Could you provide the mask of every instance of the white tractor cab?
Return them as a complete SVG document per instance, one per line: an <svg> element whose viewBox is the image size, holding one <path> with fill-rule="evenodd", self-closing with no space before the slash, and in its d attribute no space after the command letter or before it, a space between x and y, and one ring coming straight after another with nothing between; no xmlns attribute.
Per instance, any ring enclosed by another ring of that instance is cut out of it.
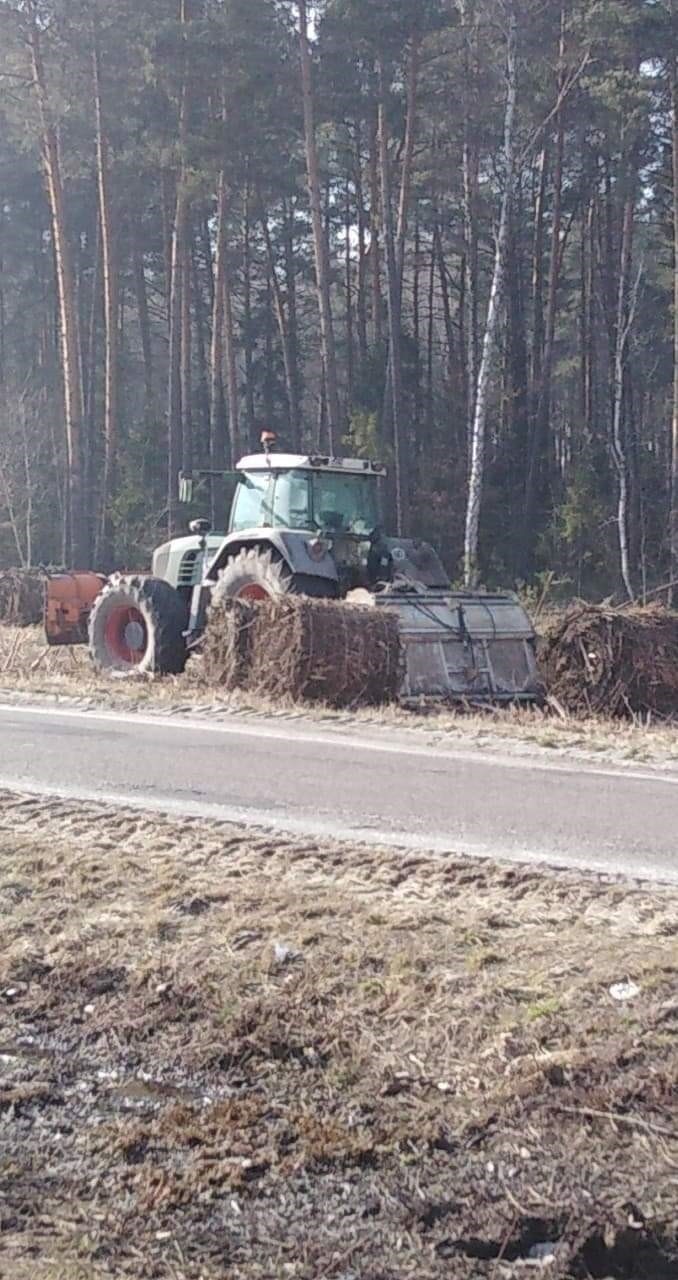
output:
<svg viewBox="0 0 678 1280"><path fill-rule="evenodd" d="M533 627L516 595L454 592L436 550L421 540L387 537L380 524L380 484L387 472L380 462L275 452L273 438L265 437L266 451L238 463L227 534L213 532L208 520L193 520L190 537L174 539L154 552L151 578L113 578L96 601L89 622L90 647L96 666L122 676L138 671L174 672L183 670L189 653L198 645L206 628L210 608L228 599L263 601L291 594L351 602L397 610L407 662L403 696L535 701L540 695ZM186 504L194 502L196 478L224 480L224 473L201 472L180 476L180 497Z"/></svg>
<svg viewBox="0 0 678 1280"><path fill-rule="evenodd" d="M385 537L381 529L379 483L387 473L381 463L357 459L335 459L323 456L268 453L246 457L238 464L227 535L212 532L204 521L195 521L191 527L198 538L176 540L155 551L152 573L182 588L221 582L229 596L255 600L281 594L281 576L287 593L339 599L358 589L372 589L393 581L398 574L429 588L449 588L449 580L435 550L424 542ZM193 500L194 477L180 477L180 492L184 502Z"/></svg>

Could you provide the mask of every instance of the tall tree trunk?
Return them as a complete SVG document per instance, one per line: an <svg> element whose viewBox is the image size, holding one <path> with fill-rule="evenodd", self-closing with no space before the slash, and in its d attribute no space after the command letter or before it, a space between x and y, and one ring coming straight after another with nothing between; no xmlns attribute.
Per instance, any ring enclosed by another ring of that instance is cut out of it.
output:
<svg viewBox="0 0 678 1280"><path fill-rule="evenodd" d="M469 385L468 360L469 351L466 326L467 322L468 261L465 254L462 254L459 271L459 298L458 317L459 339L459 363L461 394L459 399L463 407L463 420L466 452L468 453L469 435L468 425L470 418L470 414L468 398L470 389Z"/></svg>
<svg viewBox="0 0 678 1280"><path fill-rule="evenodd" d="M386 93L384 70L379 66L379 155L381 182L382 212L386 252L388 318L391 376L392 410L395 479L395 507L396 529L399 536L405 534L409 515L408 504L405 447L402 412L402 361L397 253L391 193L390 160L388 142L388 126L386 114Z"/></svg>
<svg viewBox="0 0 678 1280"><path fill-rule="evenodd" d="M206 312L206 297L200 270L200 257L198 236L194 236L191 257L191 274L194 312L197 376L196 401L199 429L194 435L194 448L201 465L205 465L209 455L210 409L209 388L210 380L209 363L207 351L208 346ZM202 240L202 222L199 239Z"/></svg>
<svg viewBox="0 0 678 1280"><path fill-rule="evenodd" d="M402 294L408 226L411 200L413 168L417 126L418 93L421 47L421 35L416 31L412 38L408 63L406 92L407 104L405 138L404 142L396 238L396 245L399 291L402 307Z"/></svg>
<svg viewBox="0 0 678 1280"><path fill-rule="evenodd" d="M294 434L295 441L301 444L303 433L302 385L300 369L295 244L295 205L293 201L288 208L285 202L283 213L284 217L283 233L284 238L285 272L289 341L289 355L294 386L294 397L297 416Z"/></svg>
<svg viewBox="0 0 678 1280"><path fill-rule="evenodd" d="M408 64L406 93L407 99L406 122L398 206L398 217L395 238L395 248L397 279L397 318L396 331L400 335L402 328L403 291L406 247L412 184L412 175L417 123L418 89L421 37L417 31L412 39ZM389 352L383 418L385 426L389 421L389 409L393 392L392 350L389 346Z"/></svg>
<svg viewBox="0 0 678 1280"><path fill-rule="evenodd" d="M210 468L215 471L225 466L231 466L233 462L227 442L228 438L224 418L224 394L223 377L224 355L224 316L227 240L227 226L226 222L228 195L226 176L222 168L219 179L216 220L216 237L210 359L210 419L209 442ZM210 483L211 503L211 515L213 526L218 525L217 499L218 487L213 478Z"/></svg>
<svg viewBox="0 0 678 1280"><path fill-rule="evenodd" d="M189 72L187 42L187 29L191 20L191 0L181 0L180 13L183 43L179 124L180 167L177 182L176 199L171 244L169 317L170 321L169 348L168 437L168 524L170 537L177 531L179 518L177 475L192 450L184 448L184 415L188 407L182 403L182 385L186 380L186 362L182 347L182 338L185 333L186 308L183 298L184 286L187 282L186 257L188 229L189 199L187 177L187 155L190 115Z"/></svg>
<svg viewBox="0 0 678 1280"><path fill-rule="evenodd" d="M276 419L275 394L274 343L274 337L272 320L273 304L273 288L270 273L266 275L266 289L263 321L264 329L264 373L262 393L263 397L265 422L268 427L275 426Z"/></svg>
<svg viewBox="0 0 678 1280"><path fill-rule="evenodd" d="M673 193L673 232L674 254L673 273L674 295L673 335L674 341L672 438L670 539L671 545L671 579L678 582L678 53L674 52L671 61L672 149ZM671 11L674 21L678 12L677 0L672 0Z"/></svg>
<svg viewBox="0 0 678 1280"><path fill-rule="evenodd" d="M543 357L538 362L539 378L536 386L537 398L527 468L525 491L524 538L524 555L523 572L529 577L533 566L532 548L536 531L537 495L545 490L544 461L550 424L555 336L562 257L561 246L562 224L562 194L564 151L564 130L563 109L561 104L556 115L556 137L553 167L553 202L551 228L549 270L544 337ZM558 93L562 96L565 83L565 7L561 6L560 31Z"/></svg>
<svg viewBox="0 0 678 1280"><path fill-rule="evenodd" d="M181 400L182 422L182 470L186 473L191 473L194 463L194 446L193 423L194 414L193 399L192 304L192 282L191 265L192 249L190 241L190 226L187 218L185 225L185 241L181 255L182 272L181 291Z"/></svg>
<svg viewBox="0 0 678 1280"><path fill-rule="evenodd" d="M276 264L268 217L263 207L261 213L261 221L267 255L269 271L273 292L276 313L283 354L286 392L288 401L290 436L290 446L300 448L300 407L298 402L296 377L292 346L290 338L290 327L285 307L285 302Z"/></svg>
<svg viewBox="0 0 678 1280"><path fill-rule="evenodd" d="M506 446L509 462L506 473L508 481L507 505L511 534L511 566L514 576L518 576L524 551L523 545L524 499L524 462L529 431L528 388L528 352L522 242L521 233L524 222L519 179L515 215L510 217L506 272L507 323L506 328L506 380L505 399L508 430Z"/></svg>
<svg viewBox="0 0 678 1280"><path fill-rule="evenodd" d="M204 214L200 221L199 237L201 252L198 256L198 261L202 255L207 287L207 298L209 314L211 315L214 304L214 268L210 225L212 213L208 202L205 208Z"/></svg>
<svg viewBox="0 0 678 1280"><path fill-rule="evenodd" d="M57 283L67 456L67 487L66 491L64 543L68 562L76 567L87 567L90 560L82 478L82 437L84 405L75 276L71 246L69 242L58 131L49 96L42 49L42 26L35 0L27 0L28 38L42 131L42 156L50 207Z"/></svg>
<svg viewBox="0 0 678 1280"><path fill-rule="evenodd" d="M455 336L448 275L439 223L436 219L434 227L434 246L437 259L441 298L443 303L443 312L447 349L448 394L452 394L452 374L454 359Z"/></svg>
<svg viewBox="0 0 678 1280"><path fill-rule="evenodd" d="M255 438L254 340L253 335L252 294L252 234L253 222L251 209L252 197L251 187L248 182L245 200L243 271L244 280L243 323L245 370L245 403L247 439L249 447L255 449L258 444Z"/></svg>
<svg viewBox="0 0 678 1280"><path fill-rule="evenodd" d="M621 578L629 600L634 599L631 571L629 537L629 472L624 414L628 345L635 315L636 299L631 290L631 279L635 214L635 185L636 177L630 160L626 166L625 182L627 187L622 214L622 226L614 354L613 391L612 454L618 482L617 525Z"/></svg>
<svg viewBox="0 0 678 1280"><path fill-rule="evenodd" d="M422 416L421 377L422 364L421 359L421 225L419 204L417 200L415 208L413 285L413 307L412 316L414 347L414 398L413 431L416 451L418 456L420 449L421 417Z"/></svg>
<svg viewBox="0 0 678 1280"><path fill-rule="evenodd" d="M140 234L137 228L132 228L132 246L134 285L144 371L145 415L147 426L151 424L153 414L154 400L153 355L146 277Z"/></svg>
<svg viewBox="0 0 678 1280"><path fill-rule="evenodd" d="M329 249L328 240L323 223L322 198L316 134L316 119L312 63L308 29L308 0L298 0L300 55L308 186L311 209L321 336L322 357L326 386L329 446L331 452L335 451L341 436L341 424L334 329L332 312Z"/></svg>
<svg viewBox="0 0 678 1280"><path fill-rule="evenodd" d="M579 410L583 431L582 446L589 442L591 424L589 414L589 352L593 336L590 327L589 275L590 271L590 224L592 203L589 199L581 224L579 307L580 367L579 371L580 391L580 401Z"/></svg>
<svg viewBox="0 0 678 1280"><path fill-rule="evenodd" d="M373 343L378 350L383 344L383 307L381 283L380 210L379 161L378 130L378 102L376 92L370 126L369 165L370 195L370 248L371 270Z"/></svg>
<svg viewBox="0 0 678 1280"><path fill-rule="evenodd" d="M95 102L97 165L99 203L99 219L102 256L105 336L104 419L104 458L100 492L100 509L96 545L96 563L109 572L114 566L113 532L110 505L114 494L117 462L119 396L119 360L118 345L119 303L116 218L112 193L108 136L105 118L101 51L99 35L95 19L93 34L93 74Z"/></svg>
<svg viewBox="0 0 678 1280"><path fill-rule="evenodd" d="M240 425L240 410L236 342L231 274L227 257L224 267L224 351L226 367L226 382L228 417L229 445L231 457L234 463L238 461L242 452Z"/></svg>
<svg viewBox="0 0 678 1280"><path fill-rule="evenodd" d="M505 273L515 169L515 125L517 90L517 23L514 0L509 0L507 46L507 91L504 130L504 146L505 182L495 254L495 262L475 401L465 539L464 570L466 588L473 588L478 584L479 568L478 556L481 507L484 477L486 429L491 374L496 354Z"/></svg>
<svg viewBox="0 0 678 1280"><path fill-rule="evenodd" d="M83 488L85 494L93 494L94 456L96 439L97 409L98 347L100 321L102 306L101 290L102 276L102 239L99 213L97 215L97 224L91 287L87 320L87 340L83 356L83 379L84 411L82 441Z"/></svg>
<svg viewBox="0 0 678 1280"><path fill-rule="evenodd" d="M590 441L594 442L598 434L596 429L598 390L596 375L599 344L598 326L596 322L598 301L596 285L598 258L597 252L598 234L597 226L598 218L598 199L593 191L587 223L587 279L586 283L587 299L587 327L590 338L585 355L586 410L585 415Z"/></svg>
<svg viewBox="0 0 678 1280"><path fill-rule="evenodd" d="M171 321L171 294L173 278L172 263L174 221L176 210L176 174L165 167L161 173L161 203L162 225L163 256L168 329Z"/></svg>
<svg viewBox="0 0 678 1280"><path fill-rule="evenodd" d="M549 168L549 150L545 143L539 156L537 189L535 198L532 281L533 330L531 356L531 420L536 421L539 396L542 379L545 325L544 314L544 269L545 215Z"/></svg>
<svg viewBox="0 0 678 1280"><path fill-rule="evenodd" d="M424 459L422 470L424 476L430 471L430 467L435 419L434 366L435 318L434 310L435 298L436 267L438 262L437 243L434 233L431 249L428 282L427 360L426 365L426 413L425 418L426 428L422 451Z"/></svg>
<svg viewBox="0 0 678 1280"><path fill-rule="evenodd" d="M466 331L467 335L468 419L469 447L473 431L473 422L478 384L479 354L479 303L478 299L479 275L478 215L479 195L479 160L477 142L474 132L477 118L476 102L477 50L478 27L474 0L459 0L461 21L466 33L464 44L464 80L466 89L464 105L463 181L464 230L466 246L465 254L467 270L466 304L467 308Z"/></svg>
<svg viewBox="0 0 678 1280"><path fill-rule="evenodd" d="M5 289L5 210L0 207L0 390L4 389L6 381L6 312Z"/></svg>
<svg viewBox="0 0 678 1280"><path fill-rule="evenodd" d="M350 176L347 176L345 194L345 280L346 310L346 336L348 400L349 416L352 412L355 374L354 313L353 265L351 237L353 229L353 214L351 196Z"/></svg>
<svg viewBox="0 0 678 1280"><path fill-rule="evenodd" d="M600 206L599 229L602 282L602 295L608 342L608 394L610 408L614 411L614 394L616 327L617 315L619 257L615 243L616 238L615 234L616 212L614 206L610 156L606 153L603 157L603 171L604 193Z"/></svg>
<svg viewBox="0 0 678 1280"><path fill-rule="evenodd" d="M359 120L355 129L355 182L358 228L358 254L357 313L358 347L361 369L365 368L368 357L367 300L367 272L368 260L367 237L367 221L364 198L362 142L362 134Z"/></svg>

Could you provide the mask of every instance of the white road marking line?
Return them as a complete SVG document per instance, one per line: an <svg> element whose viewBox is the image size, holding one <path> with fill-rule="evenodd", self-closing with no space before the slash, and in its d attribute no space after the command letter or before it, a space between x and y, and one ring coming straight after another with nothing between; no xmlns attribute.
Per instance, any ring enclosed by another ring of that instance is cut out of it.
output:
<svg viewBox="0 0 678 1280"><path fill-rule="evenodd" d="M102 709L94 711L69 708L0 704L0 715L78 720L87 725L101 723L132 725L166 729L176 732L184 731L289 742L293 741L314 746L432 759L511 769L657 783L678 787L678 774L620 765L601 766L584 760L574 763L528 756L517 757L437 744L424 744L378 741L359 734L351 735L341 731L323 732L290 724L280 727L269 724L254 724L238 720L228 723L134 712L120 712Z"/></svg>
<svg viewBox="0 0 678 1280"><path fill-rule="evenodd" d="M376 847L408 852L427 853L442 857L476 858L486 861L532 866L545 871L574 871L603 876L608 882L651 882L659 888L675 888L678 876L663 875L653 866L620 857L613 871L608 862L585 855L548 853L541 850L492 847L464 838L464 849L455 848L449 837L426 834L419 836L396 830L363 829L316 817L294 818L282 812L254 810L209 802L175 798L141 792L131 795L113 790L65 786L56 787L0 777L0 791L21 797L96 804L111 809L123 809L180 819L197 818L268 834L332 841L336 843Z"/></svg>

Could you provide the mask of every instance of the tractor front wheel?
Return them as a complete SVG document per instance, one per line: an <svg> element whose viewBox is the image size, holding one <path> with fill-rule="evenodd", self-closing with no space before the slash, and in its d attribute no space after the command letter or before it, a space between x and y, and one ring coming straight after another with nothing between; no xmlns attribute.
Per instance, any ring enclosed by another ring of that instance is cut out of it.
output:
<svg viewBox="0 0 678 1280"><path fill-rule="evenodd" d="M337 585L330 580L310 575L293 574L285 564L269 550L254 548L244 550L228 561L212 594L212 605L218 605L225 600L236 599L255 601L265 601L287 595L303 595L315 598L335 598L337 593Z"/></svg>
<svg viewBox="0 0 678 1280"><path fill-rule="evenodd" d="M186 665L187 653L184 633L188 625L188 610L184 599L167 582L152 578L117 576L110 581L96 601L89 620L89 648L94 667L101 673L123 678L139 674L154 674L165 675L182 673Z"/></svg>

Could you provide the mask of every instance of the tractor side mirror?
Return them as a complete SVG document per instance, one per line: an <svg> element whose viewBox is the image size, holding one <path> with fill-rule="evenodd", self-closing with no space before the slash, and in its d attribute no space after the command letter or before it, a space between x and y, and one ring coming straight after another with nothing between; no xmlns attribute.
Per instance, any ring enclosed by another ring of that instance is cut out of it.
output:
<svg viewBox="0 0 678 1280"><path fill-rule="evenodd" d="M189 531L193 534L204 538L212 532L212 527L211 522L207 519L197 519L190 522L189 527Z"/></svg>
<svg viewBox="0 0 678 1280"><path fill-rule="evenodd" d="M180 472L179 479L179 501L184 504L189 504L193 503L195 484L192 476L188 476Z"/></svg>

